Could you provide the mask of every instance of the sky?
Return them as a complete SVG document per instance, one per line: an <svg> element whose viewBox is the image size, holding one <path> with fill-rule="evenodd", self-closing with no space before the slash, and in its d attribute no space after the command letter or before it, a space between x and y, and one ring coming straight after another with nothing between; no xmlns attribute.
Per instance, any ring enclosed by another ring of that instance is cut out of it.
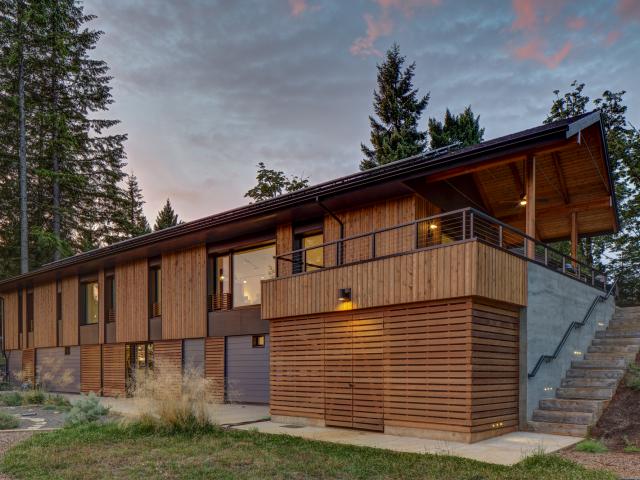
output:
<svg viewBox="0 0 640 480"><path fill-rule="evenodd" d="M421 121L424 130L429 117L443 118L446 107L457 113L470 104L485 129L485 140L537 125L545 119L557 88L565 93L574 79L587 84L585 92L594 99L605 90L627 90L628 119L640 127L640 0L100 0L84 0L85 13L98 15L89 25L104 32L93 56L105 60L111 68L114 103L105 117L121 120L115 131L127 133L127 172L137 175L146 200L145 211L152 223L168 196L181 219L192 220L249 203L243 194L255 184L256 163L310 179L313 184L355 172L362 157L359 143L368 141L376 68L386 50L396 41L408 62L416 62L414 85L423 94L430 93L430 101Z"/></svg>

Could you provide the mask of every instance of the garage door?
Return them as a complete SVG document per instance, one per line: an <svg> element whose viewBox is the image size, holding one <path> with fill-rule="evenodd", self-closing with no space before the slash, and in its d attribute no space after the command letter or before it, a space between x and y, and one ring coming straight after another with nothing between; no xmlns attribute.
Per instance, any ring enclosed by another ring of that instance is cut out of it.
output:
<svg viewBox="0 0 640 480"><path fill-rule="evenodd" d="M226 359L225 363L226 375L226 400L230 402L245 403L254 403L265 404L269 403L269 335L250 336L232 336L226 337Z"/></svg>
<svg viewBox="0 0 640 480"><path fill-rule="evenodd" d="M36 362L37 381L45 390L53 392L59 392L80 393L80 346L70 347L47 348L37 349Z"/></svg>

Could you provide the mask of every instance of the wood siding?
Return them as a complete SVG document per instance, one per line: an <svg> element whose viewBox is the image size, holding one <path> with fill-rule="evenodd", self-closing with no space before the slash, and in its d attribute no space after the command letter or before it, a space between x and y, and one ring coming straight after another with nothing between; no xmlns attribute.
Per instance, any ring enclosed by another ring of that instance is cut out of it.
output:
<svg viewBox="0 0 640 480"><path fill-rule="evenodd" d="M99 295L99 309L98 326L99 324L98 343L100 344L105 343L105 279L104 270L100 270L98 275Z"/></svg>
<svg viewBox="0 0 640 480"><path fill-rule="evenodd" d="M61 280L62 314L61 346L71 346L78 345L79 325L79 284L78 277L68 277Z"/></svg>
<svg viewBox="0 0 640 480"><path fill-rule="evenodd" d="M22 381L30 383L35 386L35 349L31 348L23 350L22 361Z"/></svg>
<svg viewBox="0 0 640 480"><path fill-rule="evenodd" d="M195 248L167 254L162 256L162 333L163 339L173 339L205 337L207 333L207 317L206 292L207 284L206 261L207 255L205 246L200 246Z"/></svg>
<svg viewBox="0 0 640 480"><path fill-rule="evenodd" d="M217 403L223 403L225 395L224 389L225 383L225 337L207 337L205 340L205 378L207 379L209 391L209 396L211 400Z"/></svg>
<svg viewBox="0 0 640 480"><path fill-rule="evenodd" d="M182 369L182 340L175 340L173 341L164 341L154 342L154 371L160 376L163 387L169 388L177 394L180 394L181 389Z"/></svg>
<svg viewBox="0 0 640 480"><path fill-rule="evenodd" d="M281 255L293 251L293 231L291 223L277 225L276 231L276 255ZM278 276L284 276L292 274L292 265L291 261L281 260L278 263L277 268Z"/></svg>
<svg viewBox="0 0 640 480"><path fill-rule="evenodd" d="M102 348L103 388L103 395L108 396L124 396L126 392L125 353L125 344L104 344Z"/></svg>
<svg viewBox="0 0 640 480"><path fill-rule="evenodd" d="M88 393L93 392L96 394L101 394L102 390L102 347L99 345L84 345L80 347L80 357L81 393Z"/></svg>
<svg viewBox="0 0 640 480"><path fill-rule="evenodd" d="M4 346L6 350L16 350L20 348L19 343L18 313L19 309L18 305L19 301L19 297L17 292L12 292L3 295L4 303Z"/></svg>
<svg viewBox="0 0 640 480"><path fill-rule="evenodd" d="M295 276L264 281L262 285L262 319L268 319L313 314L343 310L350 310L416 302L476 295L518 305L526 305L526 261L510 254L478 242L467 242L426 250L416 251L391 257L321 270ZM339 302L337 294L340 288L351 288L352 302Z"/></svg>
<svg viewBox="0 0 640 480"><path fill-rule="evenodd" d="M57 295L57 286L55 281L40 285L37 285L34 289L34 345L36 348L47 347L53 347L57 345L56 305Z"/></svg>
<svg viewBox="0 0 640 480"><path fill-rule="evenodd" d="M116 298L116 342L139 342L148 340L148 272L147 259L137 261L119 265L115 268Z"/></svg>
<svg viewBox="0 0 640 480"><path fill-rule="evenodd" d="M455 300L420 303L356 312L272 320L271 328L271 415L317 419L328 425L400 432L442 432L441 438L471 441L515 430L518 407L518 308L468 297Z"/></svg>

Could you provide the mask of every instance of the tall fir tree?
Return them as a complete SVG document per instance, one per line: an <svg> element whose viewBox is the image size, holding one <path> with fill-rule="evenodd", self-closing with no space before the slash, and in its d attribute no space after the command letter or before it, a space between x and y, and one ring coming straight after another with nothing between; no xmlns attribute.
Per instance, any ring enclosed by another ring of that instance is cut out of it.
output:
<svg viewBox="0 0 640 480"><path fill-rule="evenodd" d="M291 192L305 188L309 185L309 181L307 177L288 176L282 171L268 169L263 162L259 162L257 166L257 172L256 176L257 184L244 194L245 197L257 202L269 199L285 193Z"/></svg>
<svg viewBox="0 0 640 480"><path fill-rule="evenodd" d="M167 198L166 203L160 211L156 219L154 227L154 231L157 231L172 227L182 223L179 219L172 206L169 198Z"/></svg>
<svg viewBox="0 0 640 480"><path fill-rule="evenodd" d="M135 174L131 173L127 177L124 197L121 201L118 209L113 216L113 222L116 226L112 236L108 238L108 243L112 243L145 234L150 233L151 229L148 221L143 211L144 201L142 192Z"/></svg>
<svg viewBox="0 0 640 480"><path fill-rule="evenodd" d="M467 106L462 113L455 115L451 113L449 109L446 110L443 123L434 118L430 118L428 122L428 130L430 141L430 148L435 149L440 148L454 144L464 147L477 144L483 141L484 129L480 127L480 116L475 116L470 106Z"/></svg>
<svg viewBox="0 0 640 480"><path fill-rule="evenodd" d="M400 54L400 47L396 43L387 51L384 61L377 66L377 88L374 92L373 108L377 118L370 116L371 135L370 137L371 147L361 143L361 150L365 157L360 164L360 169L365 170L422 153L426 147L427 132L418 129L419 120L429 101L429 94L419 97L418 90L413 88L413 78L416 66L414 62L403 69L406 58Z"/></svg>

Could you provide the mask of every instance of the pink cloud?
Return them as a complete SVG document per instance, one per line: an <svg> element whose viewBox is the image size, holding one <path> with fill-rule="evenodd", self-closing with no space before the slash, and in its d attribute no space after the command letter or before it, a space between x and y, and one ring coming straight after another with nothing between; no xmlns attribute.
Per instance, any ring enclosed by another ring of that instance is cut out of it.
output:
<svg viewBox="0 0 640 480"><path fill-rule="evenodd" d="M574 30L580 30L586 26L586 20L582 17L572 17L567 20L566 24L569 29Z"/></svg>
<svg viewBox="0 0 640 480"><path fill-rule="evenodd" d="M619 39L621 36L621 31L617 30L612 30L614 31L609 32L606 37L604 41L605 45L609 47L616 43Z"/></svg>
<svg viewBox="0 0 640 480"><path fill-rule="evenodd" d="M309 6L306 0L289 0L290 11L292 16L299 16L309 9Z"/></svg>
<svg viewBox="0 0 640 480"><path fill-rule="evenodd" d="M375 42L381 37L388 36L392 34L395 28L395 23L392 14L394 10L401 12L408 18L412 18L416 9L429 6L437 6L441 4L441 0L374 0L380 8L379 16L375 17L369 13L364 13L364 19L367 26L366 35L358 38L354 41L350 48L350 52L354 55L375 55L380 56L381 52L375 48Z"/></svg>
<svg viewBox="0 0 640 480"><path fill-rule="evenodd" d="M640 21L640 2L637 0L619 0L616 9L617 13L625 20L636 20Z"/></svg>
<svg viewBox="0 0 640 480"><path fill-rule="evenodd" d="M535 8L535 0L513 0L513 9L515 14L515 18L512 24L512 30L533 30L537 23L537 16Z"/></svg>
<svg viewBox="0 0 640 480"><path fill-rule="evenodd" d="M514 52L517 59L524 60L534 60L545 65L546 66L551 69L555 68L563 61L573 48L573 44L568 41L563 45L563 47L553 54L545 54L543 48L544 46L542 40L538 38L534 38L522 46L515 49Z"/></svg>

